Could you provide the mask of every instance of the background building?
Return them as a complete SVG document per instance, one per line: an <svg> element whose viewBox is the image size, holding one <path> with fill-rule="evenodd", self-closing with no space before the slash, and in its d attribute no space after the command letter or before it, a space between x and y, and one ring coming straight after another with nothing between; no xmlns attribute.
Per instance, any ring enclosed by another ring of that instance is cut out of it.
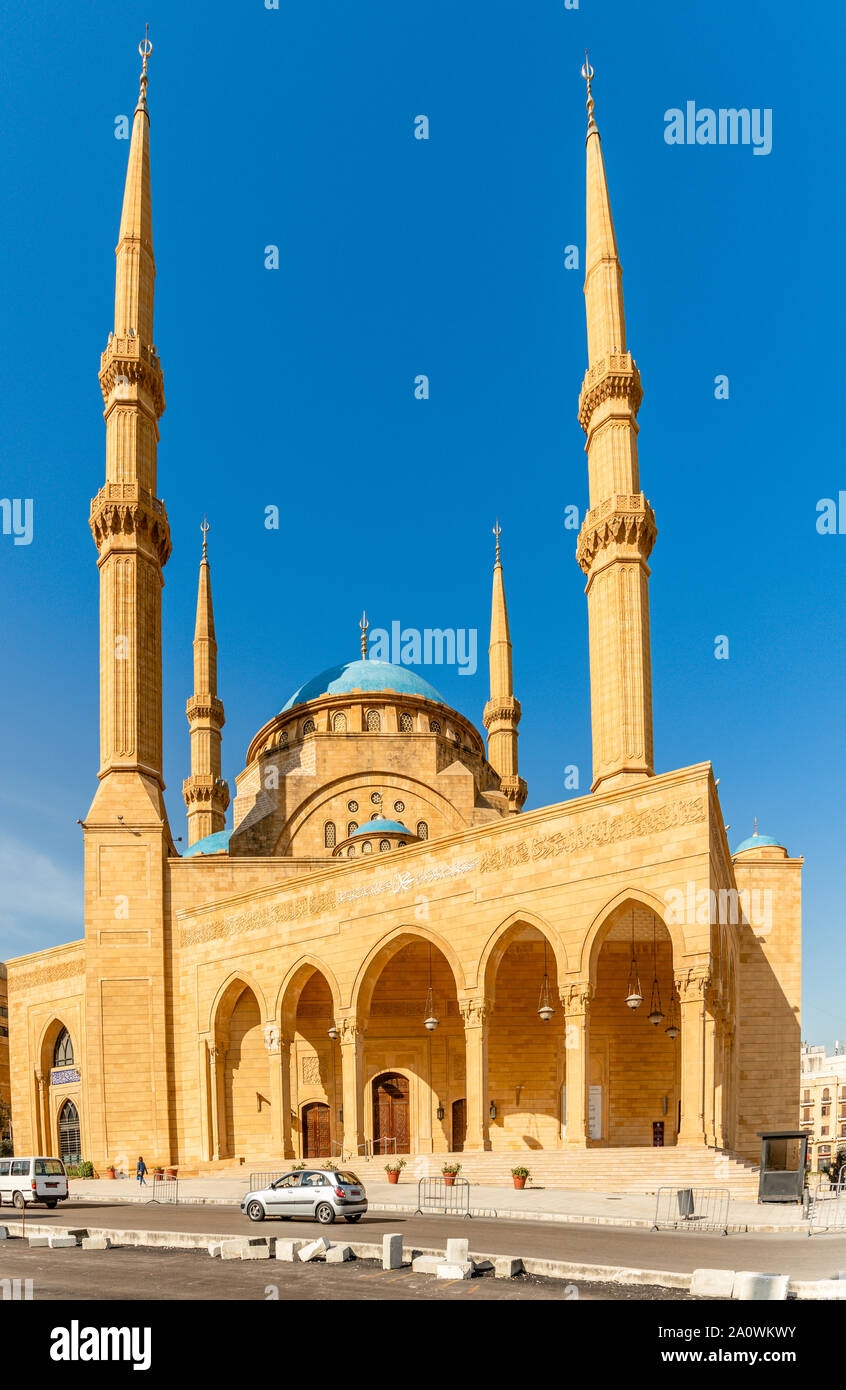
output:
<svg viewBox="0 0 846 1390"><path fill-rule="evenodd" d="M10 1115L11 1099L9 1055L9 1018L7 988L7 972L5 964L0 961L0 1101L8 1107ZM10 1122L4 1125L0 1119L0 1145L11 1138L11 1127Z"/></svg>
<svg viewBox="0 0 846 1390"><path fill-rule="evenodd" d="M836 1156L838 1149L846 1149L846 1046L836 1041L834 1054L827 1054L825 1047L803 1044L802 1053L800 1125L808 1134L808 1157L813 1170L825 1169Z"/></svg>

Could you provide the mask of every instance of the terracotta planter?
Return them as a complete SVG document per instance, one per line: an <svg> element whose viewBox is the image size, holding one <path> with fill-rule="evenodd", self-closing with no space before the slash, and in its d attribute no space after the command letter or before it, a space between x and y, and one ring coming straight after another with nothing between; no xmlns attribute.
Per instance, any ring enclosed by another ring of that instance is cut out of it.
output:
<svg viewBox="0 0 846 1390"><path fill-rule="evenodd" d="M513 1179L514 1188L522 1191L525 1187L527 1179L523 1176L512 1175Z"/></svg>
<svg viewBox="0 0 846 1390"><path fill-rule="evenodd" d="M393 1184L397 1184L399 1179L399 1171L395 1170L388 1170L387 1174L389 1183Z"/></svg>
<svg viewBox="0 0 846 1390"><path fill-rule="evenodd" d="M444 1180L446 1185L450 1187L455 1185L455 1174L443 1174Z"/></svg>
<svg viewBox="0 0 846 1390"><path fill-rule="evenodd" d="M114 1168L110 1168L106 1170L106 1178L109 1179L114 1180L116 1176L115 1170Z"/></svg>
<svg viewBox="0 0 846 1390"><path fill-rule="evenodd" d="M174 1168L168 1168L166 1171L168 1178L177 1178L177 1170L174 1166Z"/></svg>

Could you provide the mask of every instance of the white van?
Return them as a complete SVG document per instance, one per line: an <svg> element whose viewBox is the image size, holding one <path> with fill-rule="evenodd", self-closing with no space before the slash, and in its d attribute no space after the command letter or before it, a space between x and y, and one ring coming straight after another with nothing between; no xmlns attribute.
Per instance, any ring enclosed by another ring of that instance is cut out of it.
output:
<svg viewBox="0 0 846 1390"><path fill-rule="evenodd" d="M20 1209L27 1204L38 1202L44 1203L48 1208L54 1209L58 1202L68 1198L68 1182L63 1161L52 1157L39 1156L19 1158L0 1158L0 1204L9 1203Z"/></svg>

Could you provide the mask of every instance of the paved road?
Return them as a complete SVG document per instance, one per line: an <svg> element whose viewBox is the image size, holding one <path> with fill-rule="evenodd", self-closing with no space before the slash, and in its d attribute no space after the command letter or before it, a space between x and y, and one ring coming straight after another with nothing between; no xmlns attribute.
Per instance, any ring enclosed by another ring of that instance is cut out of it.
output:
<svg viewBox="0 0 846 1390"><path fill-rule="evenodd" d="M340 1221L328 1229L306 1221L252 1223L235 1207L172 1207L132 1203L100 1205L87 1202L69 1202L53 1212L38 1207L29 1208L28 1219L40 1225L88 1226L115 1229L180 1230L214 1235L247 1234L306 1236L327 1233L335 1240L376 1241L387 1231L402 1232L406 1246L443 1249L448 1236L468 1236L471 1252L553 1259L584 1263L687 1272L699 1267L749 1269L807 1279L833 1278L846 1268L846 1236L829 1236L740 1234L708 1236L689 1233L654 1233L636 1229L474 1219L369 1214L354 1226ZM3 1208L0 1219L16 1219L19 1213Z"/></svg>
<svg viewBox="0 0 846 1390"><path fill-rule="evenodd" d="M32 1280L32 1301L170 1301L203 1300L252 1301L458 1301L551 1301L564 1302L637 1299L694 1301L679 1293L660 1290L629 1290L603 1285L582 1286L528 1276L508 1281L487 1277L464 1281L441 1281L406 1270L385 1272L372 1263L355 1260L342 1266L287 1264L276 1261L248 1262L211 1260L205 1251L192 1252L119 1248L104 1252L29 1249L17 1241L0 1249L0 1279Z"/></svg>

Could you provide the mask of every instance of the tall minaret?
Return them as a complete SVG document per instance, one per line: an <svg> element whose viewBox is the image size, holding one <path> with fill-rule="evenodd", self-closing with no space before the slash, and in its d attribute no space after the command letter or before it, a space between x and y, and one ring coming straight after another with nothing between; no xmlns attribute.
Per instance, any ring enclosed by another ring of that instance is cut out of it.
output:
<svg viewBox="0 0 846 1390"><path fill-rule="evenodd" d="M204 520L194 644L194 692L187 703L186 712L190 728L191 776L183 781L183 795L187 809L189 847L206 836L223 830L229 799L228 784L221 778L221 730L225 721L223 705L217 694L217 655L207 543L208 523Z"/></svg>
<svg viewBox="0 0 846 1390"><path fill-rule="evenodd" d="M106 437L106 482L91 502L90 525L99 554L100 590L100 780L128 771L150 781L160 799L163 786L162 763L161 593L162 570L172 550L166 508L156 495L156 461L159 419L165 408L161 365L153 342L154 265L149 160L149 122L146 97L149 42L145 39L139 98L134 114L116 260L115 323L102 357L99 378L105 405Z"/></svg>
<svg viewBox="0 0 846 1390"><path fill-rule="evenodd" d="M498 520L495 527L496 549L493 577L491 628L489 651L490 675L490 699L484 709L484 723L489 735L488 761L500 776L502 792L507 796L511 812L519 812L526 800L527 784L518 774L518 726L521 716L521 708L513 693L512 651L500 550L501 531Z"/></svg>
<svg viewBox="0 0 846 1390"><path fill-rule="evenodd" d="M639 483L636 418L643 394L638 369L626 345L622 277L591 87L592 72L587 60L582 72L587 81L588 103L585 292L589 365L579 398L579 420L586 434L590 506L579 535L576 559L587 577L593 752L593 790L610 788L653 775L653 746L647 561L657 535L654 515Z"/></svg>

